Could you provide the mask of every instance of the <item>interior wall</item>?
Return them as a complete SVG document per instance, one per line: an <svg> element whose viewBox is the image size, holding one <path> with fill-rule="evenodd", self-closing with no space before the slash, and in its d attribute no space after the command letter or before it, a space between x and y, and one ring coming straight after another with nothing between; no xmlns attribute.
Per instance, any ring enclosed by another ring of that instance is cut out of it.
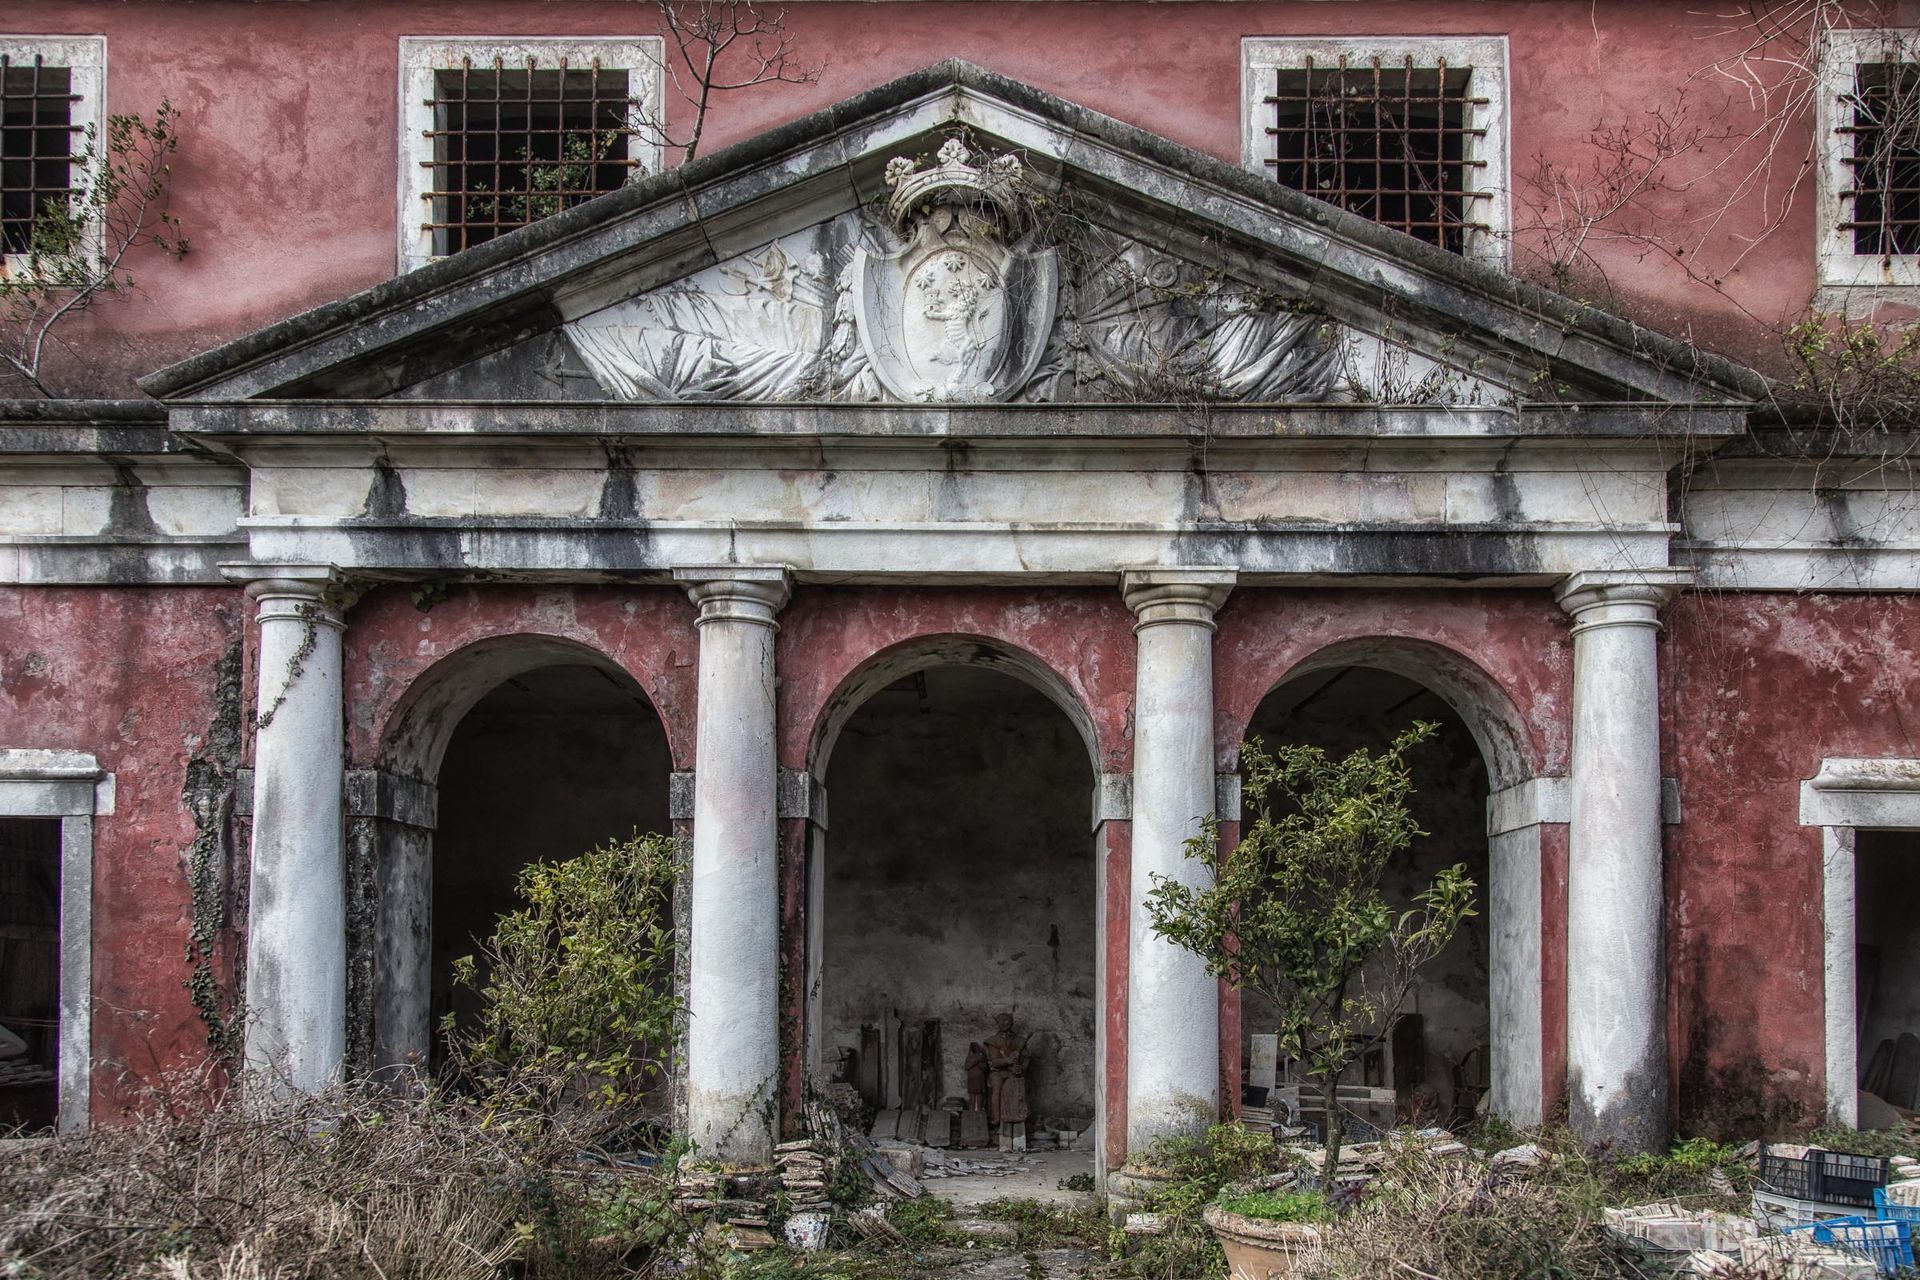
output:
<svg viewBox="0 0 1920 1280"><path fill-rule="evenodd" d="M59 999L60 819L0 817L0 1026L25 1046L0 1038L0 1134L18 1125L33 1131L52 1127L56 1121Z"/></svg>
<svg viewBox="0 0 1920 1280"><path fill-rule="evenodd" d="M435 1027L447 1011L470 1012L471 1000L450 990L453 960L471 953L499 915L514 906L513 877L530 860L567 858L635 831L669 833L670 760L661 721L636 685L619 674L582 663L539 668L502 682L463 718L448 747L439 776L438 826L433 843L433 915L432 1010Z"/></svg>
<svg viewBox="0 0 1920 1280"><path fill-rule="evenodd" d="M1920 832L1859 830L1855 845L1858 963L1856 993L1861 1009L1858 1066L1863 1075L1868 1071L1875 1050L1884 1040L1896 1040L1906 1032L1920 1037ZM1898 1106L1911 1107L1912 1098L1891 1098Z"/></svg>
<svg viewBox="0 0 1920 1280"><path fill-rule="evenodd" d="M1484 760L1468 727L1443 699L1413 680L1371 668L1350 667L1307 674L1276 688L1261 704L1247 731L1271 744L1316 744L1338 758L1360 748L1377 752L1417 719L1438 723L1437 735L1408 754L1414 789L1409 806L1420 827L1429 833L1389 870L1383 886L1389 900L1405 907L1442 867L1463 862L1475 884L1475 916L1465 921L1451 944L1421 974L1401 1011L1423 1015L1426 1054L1421 1073L1448 1112L1454 1105L1453 1070L1476 1048L1490 1042L1489 845L1486 834L1488 782ZM1243 1054L1250 1049L1250 1035L1276 1030L1273 1006L1248 992L1243 996ZM1362 1084L1362 1072L1356 1067L1343 1083ZM1469 1084L1482 1073L1469 1069Z"/></svg>
<svg viewBox="0 0 1920 1280"><path fill-rule="evenodd" d="M948 666L929 669L881 690L851 716L834 748L826 776L830 821L825 843L822 1008L825 1062L831 1067L841 1047L859 1047L863 1023L878 1026L890 1008L909 1022L940 1019L942 1048L938 1097L964 1096L966 1047L993 1035L996 1014L1012 1012L1016 1034L1030 1038L1029 1100L1037 1121L1094 1117L1096 871L1089 827L1093 779L1086 746L1064 713L1039 692L1009 675L977 668Z"/></svg>

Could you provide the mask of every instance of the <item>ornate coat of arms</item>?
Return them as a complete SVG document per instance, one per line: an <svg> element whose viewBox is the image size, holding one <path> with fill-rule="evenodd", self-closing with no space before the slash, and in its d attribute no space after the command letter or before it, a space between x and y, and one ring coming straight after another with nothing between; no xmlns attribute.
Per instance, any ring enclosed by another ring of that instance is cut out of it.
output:
<svg viewBox="0 0 1920 1280"><path fill-rule="evenodd" d="M877 378L891 395L905 401L992 401L1009 399L1030 380L1044 353L1060 292L1056 251L1035 249L1014 241L1021 228L1018 159L1003 154L982 168L970 165L971 154L958 139L950 139L939 149L936 166L926 169L902 157L887 166L889 220L906 245L895 254L856 249L852 266L854 318L859 340Z"/></svg>
<svg viewBox="0 0 1920 1280"><path fill-rule="evenodd" d="M963 142L949 138L931 164L899 156L885 166L888 196L881 217L861 209L806 227L688 277L565 323L565 336L601 393L622 400L854 402L1158 402L1196 400L1275 402L1327 399L1336 392L1349 344L1323 316L1240 281L1079 219L1073 271L1034 220L1021 161L1006 153L977 166ZM567 377L562 351L549 359Z"/></svg>

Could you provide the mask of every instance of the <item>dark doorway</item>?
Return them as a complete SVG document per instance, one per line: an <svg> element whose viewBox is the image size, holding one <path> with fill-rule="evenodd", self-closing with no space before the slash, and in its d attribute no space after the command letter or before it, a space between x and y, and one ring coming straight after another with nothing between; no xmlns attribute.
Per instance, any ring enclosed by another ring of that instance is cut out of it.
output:
<svg viewBox="0 0 1920 1280"><path fill-rule="evenodd" d="M1032 1056L1028 1090L1036 1144L1092 1126L1095 1104L1096 877L1090 819L1094 778L1087 748L1072 720L1045 694L1005 672L960 664L926 668L873 694L848 720L833 749L825 780L832 823L825 842L822 1054L829 1071L864 1046L868 1060L856 1081L881 1090L880 1106L938 1106L965 1096L968 1047L994 1036L996 1015L1009 1011ZM936 1022L939 1051L901 1068L900 1036L923 1048Z"/></svg>
<svg viewBox="0 0 1920 1280"><path fill-rule="evenodd" d="M34 1131L53 1128L57 1114L57 1058L59 1003L60 819L0 817L0 1133L18 1128Z"/></svg>
<svg viewBox="0 0 1920 1280"><path fill-rule="evenodd" d="M637 684L622 673L585 663L541 667L507 679L482 698L458 725L441 766L432 881L433 940L431 1006L435 1027L448 1011L462 1017L474 1011L472 996L451 987L452 964L492 932L497 917L516 906L514 877L530 861L570 858L606 841L642 832L669 832L670 752L659 717Z"/></svg>
<svg viewBox="0 0 1920 1280"><path fill-rule="evenodd" d="M1416 821L1428 833L1388 877L1387 896L1404 906L1443 867L1463 862L1474 883L1477 916L1466 920L1450 946L1421 973L1391 1033L1342 1083L1395 1089L1399 1119L1455 1125L1469 1120L1491 1086L1491 964L1487 909L1490 867L1487 827L1488 773L1480 749L1466 723L1440 695L1416 681L1381 669L1353 666L1307 673L1278 686L1260 703L1247 734L1273 744L1318 745L1337 758L1360 748L1377 752L1416 720L1436 722L1439 733L1408 755L1415 791L1410 803ZM1243 1003L1243 1053L1253 1070L1252 1036L1274 1033L1272 1008L1250 994Z"/></svg>
<svg viewBox="0 0 1920 1280"><path fill-rule="evenodd" d="M1855 839L1857 942L1856 993L1859 1061L1862 1069L1861 1088L1883 1101L1907 1110L1920 1109L1920 831L1858 830ZM1871 1119L1863 1106L1861 1122Z"/></svg>

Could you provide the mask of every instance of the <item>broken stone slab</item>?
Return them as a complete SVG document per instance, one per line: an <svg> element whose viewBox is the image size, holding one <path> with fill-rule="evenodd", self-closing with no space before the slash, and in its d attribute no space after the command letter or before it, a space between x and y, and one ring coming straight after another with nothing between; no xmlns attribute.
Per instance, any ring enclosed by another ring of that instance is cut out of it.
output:
<svg viewBox="0 0 1920 1280"><path fill-rule="evenodd" d="M1164 1213L1150 1212L1134 1212L1126 1214L1123 1223L1123 1232L1129 1236L1158 1236L1167 1234L1172 1228L1172 1216Z"/></svg>
<svg viewBox="0 0 1920 1280"><path fill-rule="evenodd" d="M1528 1143L1501 1151L1488 1158L1489 1171L1495 1173L1520 1172L1539 1168L1550 1161L1551 1156L1545 1149L1536 1144Z"/></svg>
<svg viewBox="0 0 1920 1280"><path fill-rule="evenodd" d="M1661 1253L1734 1252L1747 1240L1759 1236L1760 1228L1750 1219L1713 1211L1687 1210L1669 1201L1627 1208L1603 1209L1603 1222L1608 1232L1624 1243Z"/></svg>
<svg viewBox="0 0 1920 1280"><path fill-rule="evenodd" d="M848 1221L864 1239L873 1240L877 1239L899 1244L906 1244L905 1237L887 1220L885 1205L873 1205L859 1210L849 1216Z"/></svg>
<svg viewBox="0 0 1920 1280"><path fill-rule="evenodd" d="M1768 1280L1875 1280L1879 1270L1871 1258L1816 1244L1804 1235L1758 1237L1742 1242L1739 1253L1740 1265L1749 1273L1756 1273Z"/></svg>
<svg viewBox="0 0 1920 1280"><path fill-rule="evenodd" d="M976 1240L996 1242L1011 1242L1017 1239L1017 1227L1012 1223L992 1219L966 1217L950 1219L948 1225L952 1230Z"/></svg>
<svg viewBox="0 0 1920 1280"><path fill-rule="evenodd" d="M924 1157L922 1151L913 1147L896 1144L881 1144L876 1148L879 1155L885 1158L895 1171L917 1177L924 1169Z"/></svg>

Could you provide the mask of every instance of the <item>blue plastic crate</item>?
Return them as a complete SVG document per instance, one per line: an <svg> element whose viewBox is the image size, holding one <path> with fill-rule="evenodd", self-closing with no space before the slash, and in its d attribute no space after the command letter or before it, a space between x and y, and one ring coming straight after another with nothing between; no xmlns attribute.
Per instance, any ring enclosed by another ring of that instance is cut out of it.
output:
<svg viewBox="0 0 1920 1280"><path fill-rule="evenodd" d="M1882 1188L1874 1191L1875 1217L1882 1220L1903 1221L1911 1224L1920 1223L1920 1206L1889 1203L1886 1190Z"/></svg>
<svg viewBox="0 0 1920 1280"><path fill-rule="evenodd" d="M1893 1276L1914 1265L1909 1222L1902 1220L1878 1220L1857 1216L1839 1218L1791 1229L1790 1233L1809 1232L1817 1243L1828 1245L1871 1258L1881 1275Z"/></svg>

